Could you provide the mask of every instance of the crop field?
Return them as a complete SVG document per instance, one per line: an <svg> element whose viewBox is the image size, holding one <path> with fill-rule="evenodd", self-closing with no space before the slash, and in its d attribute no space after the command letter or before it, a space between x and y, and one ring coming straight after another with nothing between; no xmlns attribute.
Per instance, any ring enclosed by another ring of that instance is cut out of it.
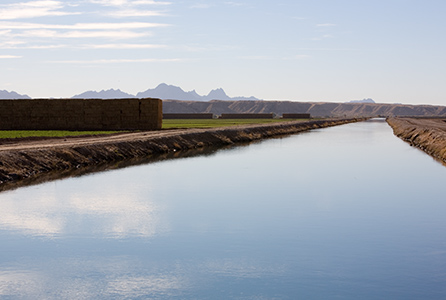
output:
<svg viewBox="0 0 446 300"><path fill-rule="evenodd" d="M110 134L117 133L120 131L61 131L53 130L49 131L33 130L29 131L15 130L7 130L5 131L0 131L0 139L11 138L15 138L38 137L63 137L72 136L91 135L95 135Z"/></svg>
<svg viewBox="0 0 446 300"><path fill-rule="evenodd" d="M162 129L183 128L208 128L223 127L240 125L255 124L259 124L274 123L288 121L293 121L297 119L164 119Z"/></svg>
<svg viewBox="0 0 446 300"><path fill-rule="evenodd" d="M163 121L162 129L176 129L199 128L206 128L225 127L238 125L257 124L275 123L289 121L294 121L297 119L167 119ZM119 133L124 131L65 131L51 130L47 131L39 130L29 130L25 131L17 130L0 130L0 139L2 139L36 137L65 137L70 136L93 135L98 135Z"/></svg>

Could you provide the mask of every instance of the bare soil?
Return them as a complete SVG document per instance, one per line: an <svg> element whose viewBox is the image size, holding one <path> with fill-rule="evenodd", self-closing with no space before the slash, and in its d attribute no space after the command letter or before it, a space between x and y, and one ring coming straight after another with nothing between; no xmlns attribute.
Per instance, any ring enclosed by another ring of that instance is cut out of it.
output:
<svg viewBox="0 0 446 300"><path fill-rule="evenodd" d="M430 155L446 164L446 118L442 119L442 118L429 119L425 118L389 118L387 121L393 129L395 135L406 141L412 145L421 149Z"/></svg>
<svg viewBox="0 0 446 300"><path fill-rule="evenodd" d="M393 116L446 116L446 106L420 105L389 104L373 103L324 103L293 101L239 101L213 100L208 102L196 101L170 100L163 100L163 113L211 113L219 115L223 113L274 113L281 115L285 112L289 113L294 112L305 113L309 113L314 117L325 117L329 116L334 117L375 117L380 116L384 117Z"/></svg>

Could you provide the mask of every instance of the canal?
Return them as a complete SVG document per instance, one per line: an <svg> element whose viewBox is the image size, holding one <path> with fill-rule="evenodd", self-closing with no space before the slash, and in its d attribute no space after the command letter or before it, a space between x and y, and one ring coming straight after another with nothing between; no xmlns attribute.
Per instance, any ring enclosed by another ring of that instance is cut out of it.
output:
<svg viewBox="0 0 446 300"><path fill-rule="evenodd" d="M446 299L446 204L444 189L446 178L445 166L392 135L391 129L382 119L322 129L219 151L209 155L163 161L45 183L0 193L0 298L13 299Z"/></svg>

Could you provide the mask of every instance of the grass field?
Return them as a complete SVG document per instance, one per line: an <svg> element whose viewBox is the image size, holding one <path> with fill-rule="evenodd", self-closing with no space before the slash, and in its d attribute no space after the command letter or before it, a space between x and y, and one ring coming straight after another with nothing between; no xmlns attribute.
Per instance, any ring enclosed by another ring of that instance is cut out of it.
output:
<svg viewBox="0 0 446 300"><path fill-rule="evenodd" d="M275 123L277 122L290 121L295 119L164 119L163 122L163 129L182 128L206 128L223 127L239 125L256 124Z"/></svg>
<svg viewBox="0 0 446 300"><path fill-rule="evenodd" d="M120 131L55 131L43 131L39 130L33 131L23 131L9 130L7 131L0 131L0 139L11 138L39 137L61 137L72 136L87 135L91 135L110 134L117 133Z"/></svg>
<svg viewBox="0 0 446 300"><path fill-rule="evenodd" d="M238 125L254 124L277 123L275 122L291 121L295 119L167 119L163 121L163 129L184 128L209 128L233 126ZM0 131L0 139L11 138L41 137L60 137L86 135L95 135L119 133L121 131L43 131L39 130L33 131L24 131L9 130L5 131Z"/></svg>

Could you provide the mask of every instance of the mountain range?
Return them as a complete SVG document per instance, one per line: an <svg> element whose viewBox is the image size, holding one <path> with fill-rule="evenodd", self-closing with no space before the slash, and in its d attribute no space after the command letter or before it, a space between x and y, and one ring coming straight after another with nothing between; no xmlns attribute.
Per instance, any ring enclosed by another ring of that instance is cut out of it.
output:
<svg viewBox="0 0 446 300"><path fill-rule="evenodd" d="M161 84L154 89L149 89L136 95L132 95L119 90L112 89L98 92L94 91L90 91L77 95L71 98L100 98L104 99L119 98L141 98L150 97L163 99L163 113L212 113L218 115L224 113L274 113L280 115L283 113L309 113L315 117L324 117L328 116L345 117L352 117L363 116L370 117L379 115L384 117L391 116L439 116L446 117L446 107L433 105L406 105L397 103L393 104L383 104L375 103L372 99L354 100L346 103L278 101L272 101L254 100L257 98L236 97L232 98L226 95L223 89L218 89L212 90L207 96L200 96L195 91L185 92L181 88L165 84ZM27 95L21 95L13 91L9 92L4 90L0 90L0 99L32 99Z"/></svg>
<svg viewBox="0 0 446 300"><path fill-rule="evenodd" d="M203 101L216 100L260 100L254 97L229 97L222 88L214 89L207 95L199 95L195 90L187 92L179 87L162 83L153 89L149 89L143 92L140 92L135 95L130 94L117 89L103 90L99 92L95 91L88 91L74 96L71 98L81 98L85 99L94 98L108 99L125 98L155 98L175 100Z"/></svg>
<svg viewBox="0 0 446 300"><path fill-rule="evenodd" d="M146 91L140 92L135 95L121 91L120 89L113 89L97 91L87 91L70 98L90 99L94 98L99 99L108 99L131 98L156 98L174 100L204 101L215 100L261 100L255 97L229 97L222 88L214 89L207 95L200 95L194 90L187 92L179 87L162 83L153 89L147 89ZM22 95L12 91L0 90L0 99L32 99L27 95Z"/></svg>

